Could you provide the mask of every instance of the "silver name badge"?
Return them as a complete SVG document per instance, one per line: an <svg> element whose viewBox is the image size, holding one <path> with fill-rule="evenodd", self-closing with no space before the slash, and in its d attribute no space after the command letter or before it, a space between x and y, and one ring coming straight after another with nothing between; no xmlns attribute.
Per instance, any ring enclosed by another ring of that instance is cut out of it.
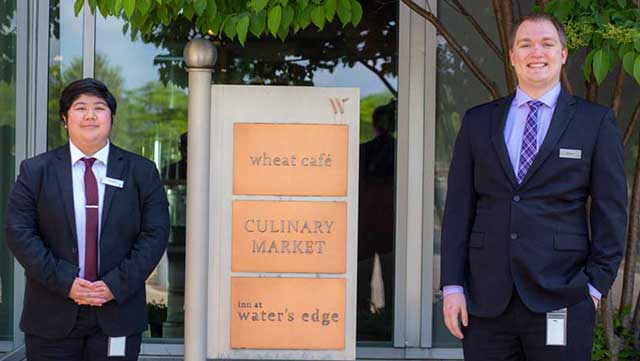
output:
<svg viewBox="0 0 640 361"><path fill-rule="evenodd" d="M103 184L113 186L119 188L123 188L124 182L124 181L108 177L105 177L102 181Z"/></svg>
<svg viewBox="0 0 640 361"><path fill-rule="evenodd" d="M567 320L567 310L568 309L564 308L559 310L548 312L546 316L547 321L546 334L546 346L566 346Z"/></svg>
<svg viewBox="0 0 640 361"><path fill-rule="evenodd" d="M561 148L559 152L559 157L562 158L577 159L581 159L582 153L583 152L579 149L565 149Z"/></svg>

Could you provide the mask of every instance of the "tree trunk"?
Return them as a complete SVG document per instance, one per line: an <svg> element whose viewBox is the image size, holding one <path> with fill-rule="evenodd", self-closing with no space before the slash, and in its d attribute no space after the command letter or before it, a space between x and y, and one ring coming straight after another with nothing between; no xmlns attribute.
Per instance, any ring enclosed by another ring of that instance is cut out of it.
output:
<svg viewBox="0 0 640 361"><path fill-rule="evenodd" d="M621 348L621 341L615 333L614 325L613 320L613 306L611 297L602 295L604 296L602 300L600 309L601 315L601 319L606 347L610 351L611 357L609 361L617 361L619 360L618 356Z"/></svg>
<svg viewBox="0 0 640 361"><path fill-rule="evenodd" d="M637 248L638 236L640 232L640 147L638 147L638 152L636 158L636 164L631 197L629 221L625 253L622 291L619 309L618 311L619 315L623 314L625 308L632 306L634 290L635 274L637 255ZM630 329L632 322L632 315L630 313L622 318L623 327ZM633 315L634 319L638 316Z"/></svg>

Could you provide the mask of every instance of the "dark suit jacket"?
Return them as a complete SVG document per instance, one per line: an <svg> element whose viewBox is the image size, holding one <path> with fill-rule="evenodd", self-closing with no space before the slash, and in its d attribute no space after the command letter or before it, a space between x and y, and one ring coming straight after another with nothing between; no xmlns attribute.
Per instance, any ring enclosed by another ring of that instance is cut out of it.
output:
<svg viewBox="0 0 640 361"><path fill-rule="evenodd" d="M68 296L72 284L79 272L76 229L73 202L72 175L69 144L22 162L19 175L10 196L6 224L8 246L25 269L26 285L23 310L20 327L26 333L49 338L60 338L66 336L74 325L79 306ZM169 233L168 202L155 165L150 161L111 144L107 168L107 176L124 181L123 189L106 185L101 223L99 276L108 286L116 299L97 309L98 321L105 334L112 336L131 335L145 330L147 326L145 291L145 281L159 261L165 250Z"/></svg>
<svg viewBox="0 0 640 361"><path fill-rule="evenodd" d="M548 132L523 182L518 186L502 133L513 95L471 109L466 113L456 142L448 179L447 197L442 226L441 247L441 286L462 285L465 289L469 312L477 316L492 317L501 314L507 306L515 286L523 302L534 312L545 312L574 304L588 297L588 282L606 296L614 280L622 257L627 218L627 188L624 170L624 156L618 128L612 110L570 95L563 90L560 94ZM581 150L581 159L560 157L561 149ZM586 209L589 196L591 200L590 212Z"/></svg>

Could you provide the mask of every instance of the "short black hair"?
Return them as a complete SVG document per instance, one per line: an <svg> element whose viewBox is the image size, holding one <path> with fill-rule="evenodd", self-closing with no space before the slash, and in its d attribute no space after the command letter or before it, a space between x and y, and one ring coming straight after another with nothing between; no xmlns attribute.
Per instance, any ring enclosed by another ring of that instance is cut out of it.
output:
<svg viewBox="0 0 640 361"><path fill-rule="evenodd" d="M117 103L114 97L105 84L93 78L86 78L74 81L67 85L62 92L59 101L59 110L60 120L64 123L64 116L67 116L68 111L74 101L83 95L90 95L98 97L104 100L111 111L112 121L113 123L113 116L115 116L117 108Z"/></svg>
<svg viewBox="0 0 640 361"><path fill-rule="evenodd" d="M556 29L558 34L559 39L563 49L567 47L567 37L565 28L562 24L557 18L550 14L546 13L532 13L519 19L514 25L509 35L509 49L512 49L514 45L516 33L521 24L527 21L538 22L543 21L547 21L551 23Z"/></svg>

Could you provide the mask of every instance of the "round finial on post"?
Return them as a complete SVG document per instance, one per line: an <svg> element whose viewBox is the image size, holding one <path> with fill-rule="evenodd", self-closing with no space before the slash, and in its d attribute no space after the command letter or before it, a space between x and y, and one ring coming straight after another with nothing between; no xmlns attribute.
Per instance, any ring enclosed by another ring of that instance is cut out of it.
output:
<svg viewBox="0 0 640 361"><path fill-rule="evenodd" d="M194 38L187 43L183 52L184 60L188 68L202 68L209 69L213 68L217 60L217 52L215 47L211 41L201 38Z"/></svg>

